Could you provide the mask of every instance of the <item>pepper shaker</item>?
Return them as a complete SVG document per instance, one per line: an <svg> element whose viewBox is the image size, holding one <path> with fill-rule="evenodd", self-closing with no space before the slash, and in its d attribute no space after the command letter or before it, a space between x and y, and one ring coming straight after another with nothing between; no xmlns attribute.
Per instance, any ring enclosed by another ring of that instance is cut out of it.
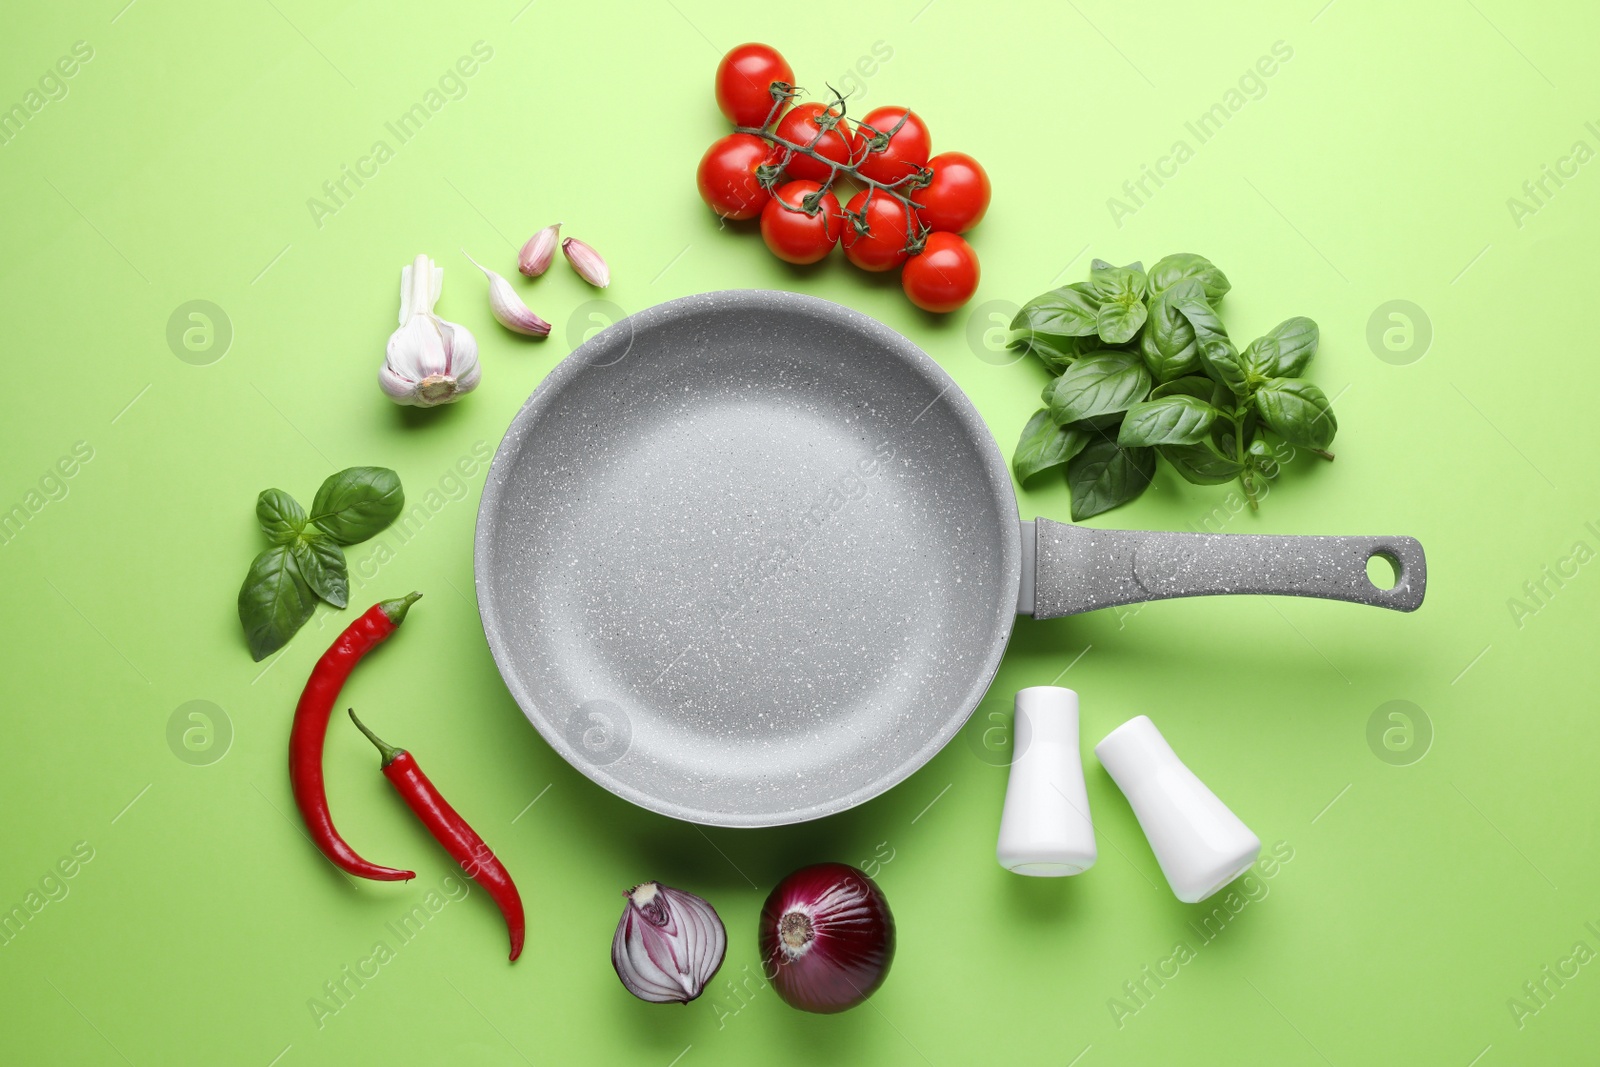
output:
<svg viewBox="0 0 1600 1067"><path fill-rule="evenodd" d="M996 852L1000 865L1019 875L1056 877L1079 874L1095 864L1097 853L1079 747L1079 695L1073 690L1049 685L1020 689L1015 699L1014 758L1010 771Z"/></svg>
<svg viewBox="0 0 1600 1067"><path fill-rule="evenodd" d="M1184 903L1197 903L1212 896L1250 868L1261 852L1261 840L1181 761L1148 716L1140 715L1117 727L1096 746L1094 752L1128 800L1175 895Z"/></svg>

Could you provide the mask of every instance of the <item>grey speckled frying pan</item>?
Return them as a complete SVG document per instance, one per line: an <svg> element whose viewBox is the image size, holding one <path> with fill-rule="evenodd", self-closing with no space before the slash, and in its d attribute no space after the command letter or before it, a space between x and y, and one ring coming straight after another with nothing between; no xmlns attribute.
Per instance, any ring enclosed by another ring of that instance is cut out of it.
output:
<svg viewBox="0 0 1600 1067"><path fill-rule="evenodd" d="M511 424L488 473L475 536L475 573L482 620L494 658L514 698L555 751L602 786L643 807L684 820L718 826L770 826L813 819L860 804L913 774L958 732L993 680L1017 613L1043 618L1168 597L1245 592L1319 597L1413 611L1422 601L1426 570L1421 545L1402 537L1290 537L1102 531L1040 519L1021 523L1007 464L976 410L947 374L911 342L866 316L826 301L785 292L729 291L675 299L613 325L578 348L544 380ZM1393 562L1399 582L1383 591L1367 580L1366 560L1376 554Z"/></svg>

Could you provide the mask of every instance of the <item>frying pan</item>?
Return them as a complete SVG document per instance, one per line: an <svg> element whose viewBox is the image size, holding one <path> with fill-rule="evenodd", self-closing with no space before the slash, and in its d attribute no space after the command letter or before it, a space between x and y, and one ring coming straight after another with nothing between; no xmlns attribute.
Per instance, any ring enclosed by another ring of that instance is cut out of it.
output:
<svg viewBox="0 0 1600 1067"><path fill-rule="evenodd" d="M484 632L503 679L525 714L558 754L605 788L653 812L711 826L771 826L814 819L860 804L913 774L956 734L992 682L1017 614L1045 618L1167 597L1243 593L1309 596L1414 611L1424 596L1423 548L1412 538L1221 535L1096 530L1042 519L1020 522L1009 469L976 409L945 372L910 341L857 311L801 294L750 290L693 295L647 309L596 334L554 369L513 419L488 472L475 535L475 578ZM1380 590L1366 576L1371 555L1393 563L1397 584Z"/></svg>

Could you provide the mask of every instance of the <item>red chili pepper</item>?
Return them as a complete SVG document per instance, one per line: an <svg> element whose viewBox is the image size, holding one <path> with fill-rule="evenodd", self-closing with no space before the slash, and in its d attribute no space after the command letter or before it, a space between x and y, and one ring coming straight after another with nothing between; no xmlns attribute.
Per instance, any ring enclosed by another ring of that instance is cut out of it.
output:
<svg viewBox="0 0 1600 1067"><path fill-rule="evenodd" d="M363 656L394 632L411 606L422 594L414 592L403 598L379 602L352 623L331 645L314 667L297 706L290 738L289 767L294 798L315 844L336 866L352 875L383 881L408 880L416 877L412 871L380 866L363 859L337 832L328 809L323 776L323 748L332 708L348 675Z"/></svg>
<svg viewBox="0 0 1600 1067"><path fill-rule="evenodd" d="M386 744L360 721L353 709L349 709L350 718L381 752L383 772L416 816L469 876L485 888L504 916L510 936L510 960L515 961L521 953L525 935L525 921L522 901L509 873L483 840L442 796L423 772L409 752Z"/></svg>

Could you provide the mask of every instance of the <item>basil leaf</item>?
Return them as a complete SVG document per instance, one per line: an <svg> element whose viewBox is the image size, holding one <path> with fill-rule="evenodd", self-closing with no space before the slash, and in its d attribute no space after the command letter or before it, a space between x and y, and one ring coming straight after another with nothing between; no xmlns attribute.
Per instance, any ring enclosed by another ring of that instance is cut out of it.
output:
<svg viewBox="0 0 1600 1067"><path fill-rule="evenodd" d="M1184 278L1174 282L1157 294L1152 287L1152 299L1156 296L1166 296L1175 307L1178 303L1189 301L1210 305L1203 284L1196 278Z"/></svg>
<svg viewBox="0 0 1600 1067"><path fill-rule="evenodd" d="M1055 392L1060 385L1067 368L1064 368L1060 375L1050 380L1041 391L1041 400L1047 408L1052 405ZM1095 349L1085 354L1091 356L1107 355L1109 350Z"/></svg>
<svg viewBox="0 0 1600 1067"><path fill-rule="evenodd" d="M1091 442L1067 464L1067 480L1071 495L1071 518L1080 521L1133 500L1147 488L1154 476L1156 453L1152 448L1123 448L1114 441L1101 439Z"/></svg>
<svg viewBox="0 0 1600 1067"><path fill-rule="evenodd" d="M1187 281L1174 288L1171 297L1176 308L1189 322L1195 333L1197 340L1202 346L1209 341L1229 339L1225 328L1208 301L1199 295L1199 286L1197 282Z"/></svg>
<svg viewBox="0 0 1600 1067"><path fill-rule="evenodd" d="M1247 450L1249 467L1269 480L1274 480L1281 474L1282 466L1274 449L1264 440L1259 438L1251 442Z"/></svg>
<svg viewBox="0 0 1600 1067"><path fill-rule="evenodd" d="M356 544L369 538L388 526L400 513L404 505L404 496L399 477L394 471L379 467L351 467L330 476L319 489L314 500L310 520L341 545Z"/></svg>
<svg viewBox="0 0 1600 1067"><path fill-rule="evenodd" d="M1147 276L1136 264L1125 267L1115 267L1104 261L1095 260L1092 265L1089 286L1105 300L1119 299L1128 295L1143 298L1147 290Z"/></svg>
<svg viewBox="0 0 1600 1067"><path fill-rule="evenodd" d="M1112 269L1113 265L1107 261L1096 258L1091 259L1091 271ZM1136 261L1127 265L1125 269L1143 273L1142 261Z"/></svg>
<svg viewBox="0 0 1600 1067"><path fill-rule="evenodd" d="M1208 378L1201 376L1185 376L1156 386L1149 396L1153 400L1176 395L1187 395L1215 406L1214 398L1218 386Z"/></svg>
<svg viewBox="0 0 1600 1067"><path fill-rule="evenodd" d="M275 544L285 544L291 542L306 525L307 519L305 511L291 495L279 489L268 489L259 493L256 505L256 514L261 530Z"/></svg>
<svg viewBox="0 0 1600 1067"><path fill-rule="evenodd" d="M1097 260L1091 272L1091 287L1103 301L1097 313L1096 332L1102 341L1115 345L1127 343L1132 340L1145 323L1148 313L1144 301L1146 277L1142 271L1124 267L1114 267Z"/></svg>
<svg viewBox="0 0 1600 1067"><path fill-rule="evenodd" d="M1146 396L1151 386L1149 374L1138 356L1128 352L1100 352L1077 360L1056 381L1045 399L1053 419L1062 426L1090 416L1124 411Z"/></svg>
<svg viewBox="0 0 1600 1067"><path fill-rule="evenodd" d="M1314 321L1301 315L1281 322L1266 335L1278 344L1278 355L1276 367L1268 376L1283 377L1299 377L1315 354L1319 343L1319 329Z"/></svg>
<svg viewBox="0 0 1600 1067"><path fill-rule="evenodd" d="M1100 299L1089 286L1083 283L1074 283L1041 295L1022 307L1011 323L1011 329L1029 334L1043 334L1053 338L1083 337L1095 335Z"/></svg>
<svg viewBox="0 0 1600 1067"><path fill-rule="evenodd" d="M1114 413L1092 416L1070 423L1068 427L1087 431L1092 439L1099 438L1115 439L1117 429L1120 425L1123 418L1123 412Z"/></svg>
<svg viewBox="0 0 1600 1067"><path fill-rule="evenodd" d="M1138 404L1128 410L1117 439L1123 447L1160 444L1183 445L1198 444L1207 438L1219 414L1210 404L1189 396L1179 395Z"/></svg>
<svg viewBox="0 0 1600 1067"><path fill-rule="evenodd" d="M1277 376L1277 368L1281 352L1279 342L1270 336L1263 336L1251 342L1240 357L1240 362L1246 372L1247 380L1253 385Z"/></svg>
<svg viewBox="0 0 1600 1067"><path fill-rule="evenodd" d="M1205 257L1189 253L1164 256L1149 272L1149 290L1152 295L1158 295L1182 281L1192 279L1200 282L1207 297L1212 300L1221 299L1232 287L1226 276Z"/></svg>
<svg viewBox="0 0 1600 1067"><path fill-rule="evenodd" d="M1051 379L1046 385L1041 392L1041 399L1048 409L1052 402L1053 395L1061 380L1061 375Z"/></svg>
<svg viewBox="0 0 1600 1067"><path fill-rule="evenodd" d="M238 612L253 659L259 661L283 646L310 617L315 609L316 598L297 568L290 545L282 544L265 549L253 562L238 595Z"/></svg>
<svg viewBox="0 0 1600 1067"><path fill-rule="evenodd" d="M1052 419L1047 409L1042 409L1033 415L1022 432L1013 459L1013 465L1019 483L1037 473L1066 463L1088 443L1088 434L1076 428L1058 427Z"/></svg>
<svg viewBox="0 0 1600 1067"><path fill-rule="evenodd" d="M1130 293L1108 301L1102 305L1098 313L1096 328L1100 339L1108 344L1119 345L1131 341L1147 321L1148 313L1147 307L1139 296Z"/></svg>
<svg viewBox="0 0 1600 1067"><path fill-rule="evenodd" d="M1059 424L1066 428L1071 428L1089 431L1101 431L1115 428L1120 425L1123 415L1122 410L1073 420ZM1043 392L1043 399L1047 409L1052 402L1054 391L1061 379L1058 377L1046 386ZM1096 436L1107 436L1104 434L1096 434ZM1095 354L1107 354L1102 351ZM1116 437L1114 433L1108 436Z"/></svg>
<svg viewBox="0 0 1600 1067"><path fill-rule="evenodd" d="M1256 409L1266 426L1291 444L1312 449L1325 450L1332 442L1337 429L1337 423L1329 401L1321 389L1312 383L1290 378L1274 378L1264 383L1253 399Z"/></svg>
<svg viewBox="0 0 1600 1067"><path fill-rule="evenodd" d="M1038 334L1024 335L1009 343L1010 347L1034 354L1051 372L1059 374L1076 359L1097 347L1097 342L1094 338L1060 337Z"/></svg>
<svg viewBox="0 0 1600 1067"><path fill-rule="evenodd" d="M348 580L345 556L340 546L325 535L311 529L297 538L289 545L297 567L311 590L336 608L344 609L348 603Z"/></svg>
<svg viewBox="0 0 1600 1067"><path fill-rule="evenodd" d="M1246 395L1248 387L1248 376L1238 352L1227 339L1204 341L1200 347L1200 361L1208 376L1238 396Z"/></svg>
<svg viewBox="0 0 1600 1067"><path fill-rule="evenodd" d="M1146 365L1159 383L1169 381L1200 369L1197 339L1194 328L1187 317L1180 312L1173 296L1172 290L1150 300L1148 325L1140 337L1140 351Z"/></svg>
<svg viewBox="0 0 1600 1067"><path fill-rule="evenodd" d="M1225 483L1239 476L1244 469L1242 464L1219 455L1204 444L1176 446L1172 445L1160 446L1159 451L1186 481L1195 484L1209 485Z"/></svg>

